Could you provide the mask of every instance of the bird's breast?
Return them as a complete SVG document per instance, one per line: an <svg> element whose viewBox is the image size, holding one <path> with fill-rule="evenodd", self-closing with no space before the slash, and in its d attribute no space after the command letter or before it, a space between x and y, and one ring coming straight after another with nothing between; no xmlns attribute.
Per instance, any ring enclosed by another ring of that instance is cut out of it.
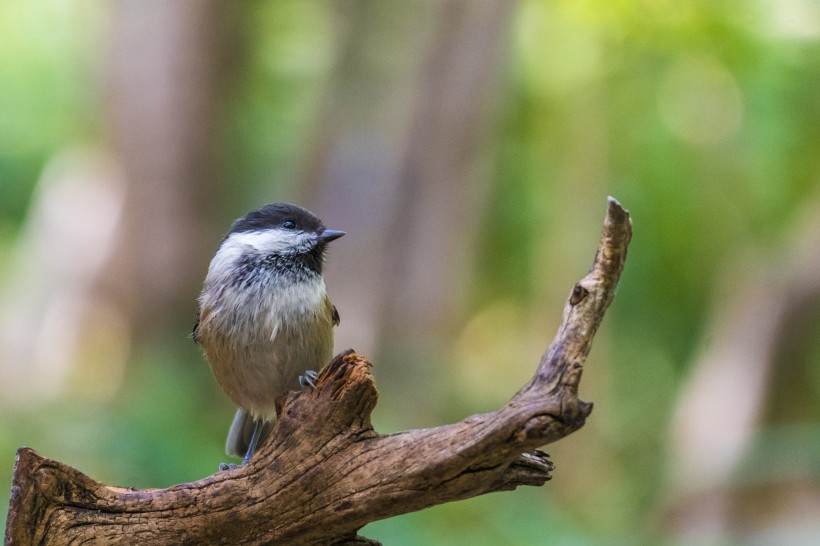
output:
<svg viewBox="0 0 820 546"><path fill-rule="evenodd" d="M333 339L332 308L321 276L315 275L299 282L275 283L271 277L243 285L222 283L220 291L206 289L201 297L198 336L217 380L228 395L239 405L255 415L267 414L272 411L276 396L298 387L298 375L307 370L318 370L331 358Z"/></svg>
<svg viewBox="0 0 820 546"><path fill-rule="evenodd" d="M212 330L239 343L270 342L301 327L307 323L316 321L325 311L327 295L323 279L318 274L297 282L278 283L274 277L267 276L248 283L233 284L221 283L218 289L206 289L203 293L200 305L201 309L200 328L204 330Z"/></svg>

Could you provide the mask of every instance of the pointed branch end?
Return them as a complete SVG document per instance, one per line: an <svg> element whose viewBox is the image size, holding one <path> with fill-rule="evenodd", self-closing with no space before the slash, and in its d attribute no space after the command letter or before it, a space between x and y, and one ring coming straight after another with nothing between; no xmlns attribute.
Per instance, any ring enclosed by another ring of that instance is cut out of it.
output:
<svg viewBox="0 0 820 546"><path fill-rule="evenodd" d="M604 231L609 237L613 239L613 246L623 247L624 252L631 239L632 233L632 221L629 211L622 206L618 200L611 196L608 196L608 200L607 212L604 224Z"/></svg>
<svg viewBox="0 0 820 546"><path fill-rule="evenodd" d="M624 209L620 202L612 196L608 196L607 199L608 206L607 215L613 222L620 223L628 222L631 224L630 214L628 210Z"/></svg>

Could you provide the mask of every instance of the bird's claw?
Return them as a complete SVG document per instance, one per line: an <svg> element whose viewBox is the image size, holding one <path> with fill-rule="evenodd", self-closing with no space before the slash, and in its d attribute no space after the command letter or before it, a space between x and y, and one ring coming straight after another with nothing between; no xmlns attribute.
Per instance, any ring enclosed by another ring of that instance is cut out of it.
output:
<svg viewBox="0 0 820 546"><path fill-rule="evenodd" d="M222 471L231 470L235 469L239 467L239 465L234 463L224 463L224 462L219 464L219 470Z"/></svg>
<svg viewBox="0 0 820 546"><path fill-rule="evenodd" d="M304 388L316 389L316 382L318 378L318 373L312 370L307 370L304 374L300 374L298 378L299 384Z"/></svg>

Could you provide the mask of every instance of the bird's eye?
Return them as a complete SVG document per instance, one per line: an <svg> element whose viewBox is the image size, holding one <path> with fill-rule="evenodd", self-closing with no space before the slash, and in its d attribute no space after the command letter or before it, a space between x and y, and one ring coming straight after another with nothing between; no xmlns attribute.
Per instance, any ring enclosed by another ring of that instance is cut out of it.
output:
<svg viewBox="0 0 820 546"><path fill-rule="evenodd" d="M291 220L287 220L282 223L283 228L291 230L296 228L296 223Z"/></svg>

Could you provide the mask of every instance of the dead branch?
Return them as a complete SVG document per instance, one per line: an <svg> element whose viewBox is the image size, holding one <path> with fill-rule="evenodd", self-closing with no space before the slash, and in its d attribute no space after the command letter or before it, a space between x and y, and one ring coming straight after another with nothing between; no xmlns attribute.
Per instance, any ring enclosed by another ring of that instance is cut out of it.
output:
<svg viewBox="0 0 820 546"><path fill-rule="evenodd" d="M579 379L594 335L614 295L631 237L630 215L611 197L592 271L575 285L565 306L561 327L539 363L534 378L497 411L471 416L455 424L385 435L375 433L369 419L378 397L368 361L351 350L340 354L321 372L315 390L288 394L269 439L249 465L164 489L129 489L105 485L62 463L42 457L27 447L17 453L6 536L6 545L125 544L273 544L374 544L356 533L366 523L442 503L525 485L539 486L551 478L552 463L537 447L558 440L583 426L593 407L577 398Z"/></svg>

